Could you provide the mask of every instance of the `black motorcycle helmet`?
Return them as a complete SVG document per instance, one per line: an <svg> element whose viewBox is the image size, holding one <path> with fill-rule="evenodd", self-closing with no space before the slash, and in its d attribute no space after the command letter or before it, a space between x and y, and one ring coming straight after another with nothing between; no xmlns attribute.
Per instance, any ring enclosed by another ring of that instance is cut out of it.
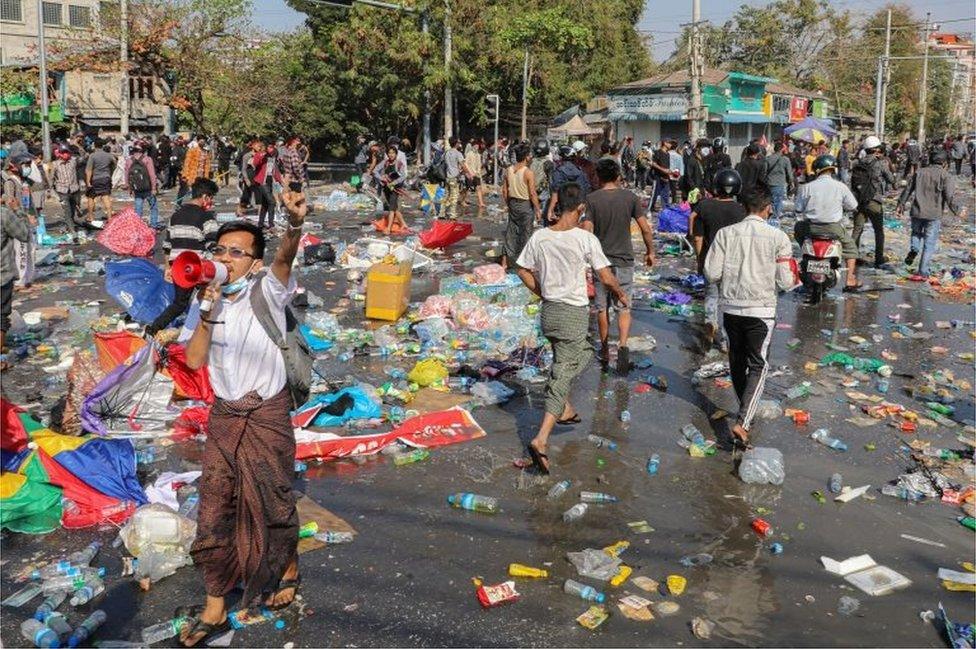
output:
<svg viewBox="0 0 976 649"><path fill-rule="evenodd" d="M831 170L837 171L837 162L835 157L829 154L824 154L817 157L812 164L812 169L815 175L819 175L824 172Z"/></svg>
<svg viewBox="0 0 976 649"><path fill-rule="evenodd" d="M717 196L727 198L737 196L741 189L742 182L739 173L733 169L727 168L717 171L713 179L713 186Z"/></svg>
<svg viewBox="0 0 976 649"><path fill-rule="evenodd" d="M540 157L549 155L550 149L549 144L547 140L541 138L536 140L533 146L532 150L535 157Z"/></svg>
<svg viewBox="0 0 976 649"><path fill-rule="evenodd" d="M574 151L570 145L561 145L558 150L559 157L562 159L567 159L573 156Z"/></svg>
<svg viewBox="0 0 976 649"><path fill-rule="evenodd" d="M939 166L943 165L947 162L948 158L945 150L940 146L931 150L928 156L929 164L932 165Z"/></svg>
<svg viewBox="0 0 976 649"><path fill-rule="evenodd" d="M726 145L726 140L722 137L717 137L712 140L712 149L717 152L721 153L725 151Z"/></svg>

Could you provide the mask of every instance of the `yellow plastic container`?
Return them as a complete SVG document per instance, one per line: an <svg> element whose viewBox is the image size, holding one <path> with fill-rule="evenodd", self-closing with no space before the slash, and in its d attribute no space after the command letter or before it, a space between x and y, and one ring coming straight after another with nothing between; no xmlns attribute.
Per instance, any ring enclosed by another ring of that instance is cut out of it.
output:
<svg viewBox="0 0 976 649"><path fill-rule="evenodd" d="M688 582L683 576L677 575L671 575L667 577L666 582L670 593L676 596L681 595L684 591Z"/></svg>
<svg viewBox="0 0 976 649"><path fill-rule="evenodd" d="M509 567L509 575L513 577L536 578L548 578L548 571L544 569L541 569L516 563L512 563Z"/></svg>
<svg viewBox="0 0 976 649"><path fill-rule="evenodd" d="M630 567L625 565L621 565L617 573L610 581L611 586L617 587L623 584L629 577L634 570Z"/></svg>
<svg viewBox="0 0 976 649"><path fill-rule="evenodd" d="M412 276L412 261L407 261L391 264L382 263L373 265L367 273L367 282L365 303L365 314L367 318L391 321L395 321L406 312L410 298L410 284Z"/></svg>

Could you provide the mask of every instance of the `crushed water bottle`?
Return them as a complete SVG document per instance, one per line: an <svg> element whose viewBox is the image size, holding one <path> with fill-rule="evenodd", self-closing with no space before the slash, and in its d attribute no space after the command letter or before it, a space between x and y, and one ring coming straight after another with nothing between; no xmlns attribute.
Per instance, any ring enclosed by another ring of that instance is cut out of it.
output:
<svg viewBox="0 0 976 649"><path fill-rule="evenodd" d="M612 451L617 449L617 444L611 440L604 437L593 434L589 434L586 439L600 448L606 448Z"/></svg>
<svg viewBox="0 0 976 649"><path fill-rule="evenodd" d="M68 595L67 591L61 591L49 594L37 608L34 614L34 620L43 621L52 613L64 602Z"/></svg>
<svg viewBox="0 0 976 649"><path fill-rule="evenodd" d="M552 499L556 499L563 495L568 490L571 485L571 481L567 480L564 480L557 483L551 488L547 494L547 498Z"/></svg>
<svg viewBox="0 0 976 649"><path fill-rule="evenodd" d="M649 475L655 475L658 473L660 464L660 458L659 454L654 453L648 460L646 466L646 470Z"/></svg>
<svg viewBox="0 0 976 649"><path fill-rule="evenodd" d="M817 429L809 436L813 439L823 445L839 451L847 451L848 449L847 444L838 439L831 437L827 429Z"/></svg>
<svg viewBox="0 0 976 649"><path fill-rule="evenodd" d="M702 446L706 445L704 436L698 428L693 424L690 423L685 425L681 428L681 432L688 441L695 445Z"/></svg>
<svg viewBox="0 0 976 649"><path fill-rule="evenodd" d="M584 600L602 603L605 601L605 595L599 592L594 588L571 579L567 579L564 584L564 592L571 595L574 595Z"/></svg>
<svg viewBox="0 0 976 649"><path fill-rule="evenodd" d="M925 495L920 492L899 485L887 484L882 487L881 492L884 495L893 497L912 502L916 502L925 498Z"/></svg>
<svg viewBox="0 0 976 649"><path fill-rule="evenodd" d="M70 635L72 630L65 617L63 614L55 611L56 612L49 613L42 621L48 628L52 630L61 638L65 638Z"/></svg>
<svg viewBox="0 0 976 649"><path fill-rule="evenodd" d="M84 586L77 590L70 599L70 604L75 607L83 605L98 597L105 590L102 580L97 578L93 578L86 581Z"/></svg>
<svg viewBox="0 0 976 649"><path fill-rule="evenodd" d="M568 523L576 521L583 517L589 506L585 503L578 503L562 514L563 521Z"/></svg>
<svg viewBox="0 0 976 649"><path fill-rule="evenodd" d="M15 593L11 595L0 603L4 606L15 607L20 607L41 593L42 589L40 584L35 582L27 584Z"/></svg>
<svg viewBox="0 0 976 649"><path fill-rule="evenodd" d="M623 423L629 423L631 420L631 413L627 410L623 410L620 414L620 421Z"/></svg>
<svg viewBox="0 0 976 649"><path fill-rule="evenodd" d="M31 618L21 623L21 632L23 637L33 644L33 646L44 649L49 648L56 648L60 646L60 640L57 633L53 630L49 628L43 623Z"/></svg>
<svg viewBox="0 0 976 649"><path fill-rule="evenodd" d="M746 484L768 484L781 485L785 478L785 467L782 453L778 449L765 447L755 447L745 451L739 466L739 476Z"/></svg>
<svg viewBox="0 0 976 649"><path fill-rule="evenodd" d="M580 494L580 499L582 503L614 503L618 502L618 498L609 494L598 492L582 491Z"/></svg>
<svg viewBox="0 0 976 649"><path fill-rule="evenodd" d="M833 473L831 477L829 483L829 487L831 492L836 494L841 492L843 486L841 474L837 473Z"/></svg>
<svg viewBox="0 0 976 649"><path fill-rule="evenodd" d="M693 555L688 555L680 559L681 564L686 567L692 567L710 564L713 560L713 555L706 553L701 553Z"/></svg>
<svg viewBox="0 0 976 649"><path fill-rule="evenodd" d="M354 539L354 534L351 532L327 531L315 534L314 538L322 542L330 545L337 544L351 543Z"/></svg>
<svg viewBox="0 0 976 649"><path fill-rule="evenodd" d="M796 400L810 395L810 382L804 381L790 388L785 394L786 398L792 400Z"/></svg>
<svg viewBox="0 0 976 649"><path fill-rule="evenodd" d="M498 502L496 498L478 495L471 493L459 493L448 496L447 501L452 507L459 508L486 513L496 513L498 510Z"/></svg>
<svg viewBox="0 0 976 649"><path fill-rule="evenodd" d="M93 612L78 626L74 630L68 640L68 647L73 649L81 645L107 620L107 616L104 611L99 609Z"/></svg>
<svg viewBox="0 0 976 649"><path fill-rule="evenodd" d="M179 634L182 627L187 621L187 617L179 617L144 628L142 631L141 636L144 643L151 645L174 637Z"/></svg>

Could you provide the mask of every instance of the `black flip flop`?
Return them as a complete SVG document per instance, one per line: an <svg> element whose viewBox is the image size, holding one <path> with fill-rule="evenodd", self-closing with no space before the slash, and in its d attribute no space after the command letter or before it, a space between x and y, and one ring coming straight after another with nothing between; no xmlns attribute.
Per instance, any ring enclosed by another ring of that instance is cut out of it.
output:
<svg viewBox="0 0 976 649"><path fill-rule="evenodd" d="M185 637L188 639L200 633L205 634L192 645L186 645L183 639L179 639L180 644L185 647L195 646L200 646L213 636L221 634L231 629L229 617L226 617L221 623L215 624L204 622L198 618L191 618L188 622L190 625Z"/></svg>
<svg viewBox="0 0 976 649"><path fill-rule="evenodd" d="M851 286L845 286L842 290L843 293L856 293L860 292L864 288L862 284L859 284Z"/></svg>
<svg viewBox="0 0 976 649"><path fill-rule="evenodd" d="M573 425L581 423L581 419L578 413L574 413L574 416L564 419L557 419L555 424L562 425Z"/></svg>
<svg viewBox="0 0 976 649"><path fill-rule="evenodd" d="M546 475L549 475L548 456L537 449L530 443L526 446L533 463L540 472ZM546 463L542 463L544 459Z"/></svg>
<svg viewBox="0 0 976 649"><path fill-rule="evenodd" d="M737 450L746 451L754 448L752 444L747 440L744 440L741 438L733 434L733 450Z"/></svg>
<svg viewBox="0 0 976 649"><path fill-rule="evenodd" d="M267 605L266 607L272 611L279 611L284 609L293 604L297 597L299 588L302 580L300 573L295 579L284 579L280 580L277 588L272 598L273 599L284 590L294 589L294 594L291 600L286 603L275 606Z"/></svg>

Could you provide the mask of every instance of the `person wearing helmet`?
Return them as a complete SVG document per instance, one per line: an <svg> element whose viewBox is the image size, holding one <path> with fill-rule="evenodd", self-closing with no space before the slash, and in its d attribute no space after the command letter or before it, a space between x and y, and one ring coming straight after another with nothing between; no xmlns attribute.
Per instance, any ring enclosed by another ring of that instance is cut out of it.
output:
<svg viewBox="0 0 976 649"><path fill-rule="evenodd" d="M740 194L742 183L738 172L731 169L721 169L710 183L714 189L714 197L701 200L696 204L689 220L689 230L692 234L692 241L698 257L698 274L703 274L705 262L709 249L719 231L723 228L741 222L746 216L745 208L737 199ZM719 310L719 286L715 283L707 282L705 301L705 321L704 344L709 349L716 340L716 336L720 336L720 347L724 352L727 348L727 337L722 326Z"/></svg>
<svg viewBox="0 0 976 649"><path fill-rule="evenodd" d="M796 227L796 241L801 245L807 236L829 236L835 238L841 242L843 258L847 268L847 280L843 292L855 292L860 288L856 274L857 248L853 239L843 224L844 212L856 210L859 203L848 186L832 177L832 172L836 171L837 163L834 157L828 154L819 156L811 166L816 176L812 181L802 185L796 194L795 209L799 220Z"/></svg>
<svg viewBox="0 0 976 649"><path fill-rule="evenodd" d="M922 167L912 177L899 198L896 213L899 217L903 215L905 206L910 201L911 236L910 249L904 261L906 266L910 266L920 254L917 272L908 277L913 281L927 281L930 271L930 261L938 246L943 210L946 205L961 219L966 218L966 208L956 201L954 194L955 184L946 167L949 159L942 148L932 151L927 161L922 159Z"/></svg>
<svg viewBox="0 0 976 649"><path fill-rule="evenodd" d="M711 193L714 193L714 188L711 183L721 169L730 169L733 167L731 158L726 151L726 142L724 138L720 137L715 137L712 142L711 152L708 155L705 162L705 179L707 183L706 189Z"/></svg>
<svg viewBox="0 0 976 649"><path fill-rule="evenodd" d="M885 240L883 202L883 184L894 186L895 180L884 158L879 138L871 134L864 140L865 157L856 164L852 171L851 188L858 203L858 208L854 218L854 227L852 235L856 248L860 251L860 242L866 221L870 221L874 231L875 243L874 266L879 269L885 268L884 246Z"/></svg>
<svg viewBox="0 0 976 649"><path fill-rule="evenodd" d="M554 169L554 165L550 157L550 149L548 141L540 138L533 143L530 168L534 176L536 189L540 205L543 209L543 213L548 213L550 197L550 181Z"/></svg>

